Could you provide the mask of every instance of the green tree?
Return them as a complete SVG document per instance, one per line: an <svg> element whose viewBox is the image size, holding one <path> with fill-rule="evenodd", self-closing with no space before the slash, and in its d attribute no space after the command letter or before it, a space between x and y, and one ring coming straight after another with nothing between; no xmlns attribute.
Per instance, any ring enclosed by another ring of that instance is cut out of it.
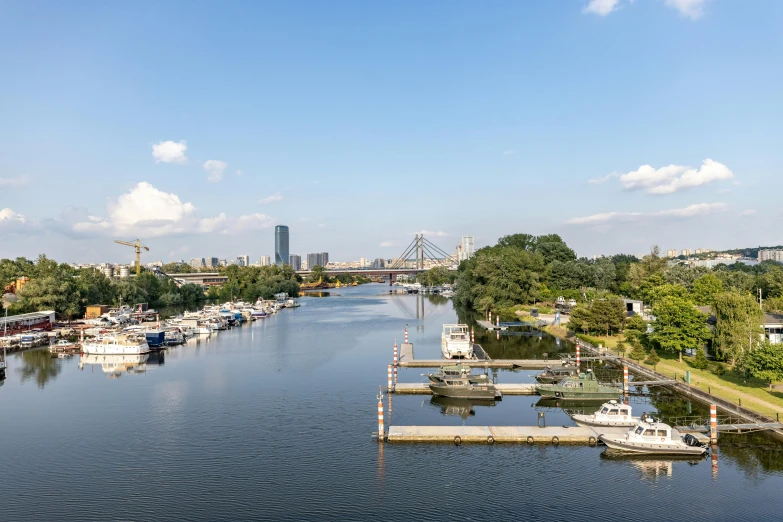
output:
<svg viewBox="0 0 783 522"><path fill-rule="evenodd" d="M708 273L696 279L693 283L693 297L696 304L701 305L712 305L715 296L723 291L723 284L720 278L713 273Z"/></svg>
<svg viewBox="0 0 783 522"><path fill-rule="evenodd" d="M604 299L598 299L593 302L590 308L591 322L591 329L597 330L608 336L621 330L626 316L626 312L623 300L618 297L608 297Z"/></svg>
<svg viewBox="0 0 783 522"><path fill-rule="evenodd" d="M626 339L633 343L637 343L641 344L646 335L648 328L647 322L639 315L632 315L626 319L624 327L624 334Z"/></svg>
<svg viewBox="0 0 783 522"><path fill-rule="evenodd" d="M572 331L576 332L581 331L586 334L590 331L591 327L592 315L588 307L584 306L578 306L571 311L568 324Z"/></svg>
<svg viewBox="0 0 783 522"><path fill-rule="evenodd" d="M617 275L617 271L613 262L607 258L599 258L593 266L593 283L595 287L600 290L608 290L612 288L615 282Z"/></svg>
<svg viewBox="0 0 783 522"><path fill-rule="evenodd" d="M666 350L678 353L680 363L682 363L682 353L686 350L701 349L710 336L710 332L706 324L707 316L696 309L690 301L679 296L672 295L663 298L655 305L653 312L656 318L653 326L653 330L649 337L656 345Z"/></svg>
<svg viewBox="0 0 783 522"><path fill-rule="evenodd" d="M640 361L646 357L646 353L644 349L640 343L636 342L637 343L632 343L633 348L629 355L633 360Z"/></svg>
<svg viewBox="0 0 783 522"><path fill-rule="evenodd" d="M692 362L692 366L697 369L703 370L707 368L708 362L704 349L700 348L696 351L696 355Z"/></svg>
<svg viewBox="0 0 783 522"><path fill-rule="evenodd" d="M712 308L716 321L713 345L715 355L721 360L726 360L734 367L741 366L746 355L755 349L762 334L761 321L763 313L751 295L744 295L734 292L723 292L714 296Z"/></svg>
<svg viewBox="0 0 783 522"><path fill-rule="evenodd" d="M655 348L652 348L649 353L645 362L650 365L652 365L654 370L656 369L657 365L660 361L660 357L658 356L656 351Z"/></svg>
<svg viewBox="0 0 783 522"><path fill-rule="evenodd" d="M744 367L749 374L768 383L771 390L772 383L783 380L783 344L773 344L765 340L747 356Z"/></svg>
<svg viewBox="0 0 783 522"><path fill-rule="evenodd" d="M147 296L148 303L153 307L158 305L160 294L161 296L161 283L158 277L154 274L150 272L142 272L141 274L133 279L134 284Z"/></svg>

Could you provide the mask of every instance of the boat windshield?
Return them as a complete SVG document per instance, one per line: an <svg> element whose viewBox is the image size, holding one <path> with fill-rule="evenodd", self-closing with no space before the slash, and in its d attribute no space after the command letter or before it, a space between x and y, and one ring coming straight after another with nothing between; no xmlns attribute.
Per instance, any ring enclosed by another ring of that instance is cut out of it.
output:
<svg viewBox="0 0 783 522"><path fill-rule="evenodd" d="M602 414L607 414L608 410L608 408L607 407L603 407L600 412Z"/></svg>
<svg viewBox="0 0 783 522"><path fill-rule="evenodd" d="M611 416L617 416L619 410L615 409L611 409L608 414Z"/></svg>
<svg viewBox="0 0 783 522"><path fill-rule="evenodd" d="M640 426L636 428L635 434L637 435L641 435L643 433L644 429L644 428Z"/></svg>

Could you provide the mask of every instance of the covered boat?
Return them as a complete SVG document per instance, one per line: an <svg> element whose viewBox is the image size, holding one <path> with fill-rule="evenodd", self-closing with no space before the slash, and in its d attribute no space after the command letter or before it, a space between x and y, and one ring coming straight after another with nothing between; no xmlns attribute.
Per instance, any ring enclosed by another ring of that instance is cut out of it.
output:
<svg viewBox="0 0 783 522"><path fill-rule="evenodd" d="M612 399L622 396L622 389L618 387L601 384L595 377L595 375L588 369L586 373L581 373L577 376L564 378L561 382L554 384L537 384L536 389L542 397L547 397L580 400L605 399Z"/></svg>
<svg viewBox="0 0 783 522"><path fill-rule="evenodd" d="M706 445L690 434L683 436L668 425L648 415L644 415L628 433L618 435L610 434L599 434L599 439L609 448L616 451L639 454L692 455L703 455L707 450Z"/></svg>
<svg viewBox="0 0 783 522"><path fill-rule="evenodd" d="M578 375L578 369L574 366L564 366L562 367L547 367L543 372L536 375L535 378L538 383L545 384L552 384L560 382L563 379L567 377L573 377Z"/></svg>
<svg viewBox="0 0 783 522"><path fill-rule="evenodd" d="M430 381L429 387L434 395L439 396L455 398L489 400L498 400L502 399L502 395L496 388L494 384L489 378L487 374L473 375L466 374L460 375L446 375L440 373L429 375Z"/></svg>
<svg viewBox="0 0 783 522"><path fill-rule="evenodd" d="M578 425L586 427L632 427L637 424L639 417L632 417L632 407L614 400L604 403L594 414L568 414Z"/></svg>

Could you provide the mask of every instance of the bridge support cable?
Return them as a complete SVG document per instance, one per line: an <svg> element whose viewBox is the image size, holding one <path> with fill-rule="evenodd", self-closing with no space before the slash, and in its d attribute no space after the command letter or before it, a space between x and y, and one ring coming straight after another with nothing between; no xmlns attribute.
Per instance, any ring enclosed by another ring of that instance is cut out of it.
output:
<svg viewBox="0 0 783 522"><path fill-rule="evenodd" d="M416 248L418 241L418 236L408 245L402 255L397 258L390 268L393 269L404 268L404 263L407 262L410 256Z"/></svg>
<svg viewBox="0 0 783 522"><path fill-rule="evenodd" d="M429 258L435 262L440 266L447 266L449 265L445 262L445 260L438 259L435 254L434 255L427 246L424 246L423 249L426 254Z"/></svg>
<svg viewBox="0 0 783 522"><path fill-rule="evenodd" d="M442 249L430 241L425 238L424 240L425 248L428 247L437 254L441 256L444 264L448 265L449 261L454 261L454 257L450 254L447 253ZM436 256L432 256L433 260L437 260Z"/></svg>

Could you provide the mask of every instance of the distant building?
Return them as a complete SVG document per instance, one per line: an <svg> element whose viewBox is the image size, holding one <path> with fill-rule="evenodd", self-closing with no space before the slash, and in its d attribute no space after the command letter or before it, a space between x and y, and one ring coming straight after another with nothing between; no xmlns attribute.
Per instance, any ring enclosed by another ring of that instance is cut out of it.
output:
<svg viewBox="0 0 783 522"><path fill-rule="evenodd" d="M669 249L671 250L667 250L667 254L666 254L668 258L674 258L678 257L677 250L675 249Z"/></svg>
<svg viewBox="0 0 783 522"><path fill-rule="evenodd" d="M767 249L763 250L759 250L758 255L758 261L761 262L769 260L780 262L783 262L783 250L779 249Z"/></svg>
<svg viewBox="0 0 783 522"><path fill-rule="evenodd" d="M329 261L329 255L325 252L320 253L313 253L307 254L307 263L308 269L312 270L313 267L317 265L325 268Z"/></svg>
<svg viewBox="0 0 783 522"><path fill-rule="evenodd" d="M210 268L217 268L219 265L219 259L216 257L211 257L206 259L206 266Z"/></svg>
<svg viewBox="0 0 783 522"><path fill-rule="evenodd" d="M690 249L682 249L681 254L681 255L686 257L691 255L692 253Z"/></svg>
<svg viewBox="0 0 783 522"><path fill-rule="evenodd" d="M191 258L189 263L192 269L199 270L205 267L206 265L205 258Z"/></svg>
<svg viewBox="0 0 783 522"><path fill-rule="evenodd" d="M131 277L130 276L130 270L129 266L125 265L119 267L119 277L123 279Z"/></svg>
<svg viewBox="0 0 783 522"><path fill-rule="evenodd" d="M100 271L109 279L113 278L114 274L114 266L110 264L102 264L100 267Z"/></svg>
<svg viewBox="0 0 783 522"><path fill-rule="evenodd" d="M240 255L242 256L237 256L237 265L242 266L250 266L250 256L248 255Z"/></svg>
<svg viewBox="0 0 783 522"><path fill-rule="evenodd" d="M290 254L289 257L289 263L293 270L297 271L302 269L301 267L302 263L302 259L300 255Z"/></svg>
<svg viewBox="0 0 783 522"><path fill-rule="evenodd" d="M259 262L260 266L270 266L271 264L271 260L270 256L260 256L260 260Z"/></svg>
<svg viewBox="0 0 783 522"><path fill-rule="evenodd" d="M360 257L359 264L360 268L366 268L370 266L371 265L371 261L367 258L362 257L361 259Z"/></svg>
<svg viewBox="0 0 783 522"><path fill-rule="evenodd" d="M463 236L460 246L459 253L458 261L462 261L468 259L473 256L474 252L474 240L473 236Z"/></svg>
<svg viewBox="0 0 783 522"><path fill-rule="evenodd" d="M289 264L289 226L279 225L275 227L275 264L279 266L285 264Z"/></svg>
<svg viewBox="0 0 783 522"><path fill-rule="evenodd" d="M377 258L373 261L372 265L372 269L381 269L386 268L386 260L382 258Z"/></svg>

